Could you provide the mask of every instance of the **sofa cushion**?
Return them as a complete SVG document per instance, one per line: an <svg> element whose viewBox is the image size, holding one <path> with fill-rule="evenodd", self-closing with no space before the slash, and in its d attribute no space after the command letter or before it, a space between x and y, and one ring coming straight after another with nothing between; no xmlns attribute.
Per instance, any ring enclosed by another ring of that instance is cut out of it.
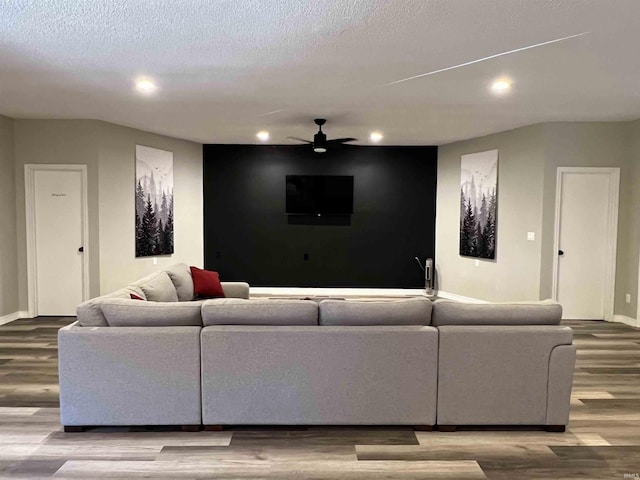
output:
<svg viewBox="0 0 640 480"><path fill-rule="evenodd" d="M436 326L449 325L555 325L560 324L562 313L561 305L551 300L510 303L499 303L479 304L459 303L443 300L436 300L433 306L432 324Z"/></svg>
<svg viewBox="0 0 640 480"><path fill-rule="evenodd" d="M144 292L146 300L160 302L177 302L178 300L176 289L167 273L162 271L151 274L131 284L138 287Z"/></svg>
<svg viewBox="0 0 640 480"><path fill-rule="evenodd" d="M137 296L146 300L145 293L138 287L132 285L116 291L110 294L94 298L78 305L76 309L76 313L79 325L87 327L100 326L107 326L108 324L102 312L101 306L106 299L130 299L132 294Z"/></svg>
<svg viewBox="0 0 640 480"><path fill-rule="evenodd" d="M206 301L202 307L202 318L204 326L219 325L318 325L318 304L312 301L302 300L272 300L264 299L252 300L231 298L233 299L216 299Z"/></svg>
<svg viewBox="0 0 640 480"><path fill-rule="evenodd" d="M191 301L194 297L194 285L189 266L183 263L179 263L172 266L167 269L166 272L170 278L176 290L178 299L180 301Z"/></svg>
<svg viewBox="0 0 640 480"><path fill-rule="evenodd" d="M392 301L353 301L325 300L319 303L319 325L363 326L380 325L430 325L432 304L427 298L419 297Z"/></svg>
<svg viewBox="0 0 640 480"><path fill-rule="evenodd" d="M109 326L116 327L155 327L178 326L202 326L201 315L202 302L195 301L191 302L144 302L115 298L104 300L101 305L103 314Z"/></svg>

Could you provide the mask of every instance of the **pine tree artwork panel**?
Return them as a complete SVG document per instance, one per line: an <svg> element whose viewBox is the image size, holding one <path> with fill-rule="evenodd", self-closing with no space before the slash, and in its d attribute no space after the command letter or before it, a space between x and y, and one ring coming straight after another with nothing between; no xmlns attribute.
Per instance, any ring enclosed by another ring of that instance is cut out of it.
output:
<svg viewBox="0 0 640 480"><path fill-rule="evenodd" d="M167 255L174 254L174 202L173 153L171 152L144 146L136 145L136 174L135 197L135 253L136 257Z"/></svg>
<svg viewBox="0 0 640 480"><path fill-rule="evenodd" d="M498 149L461 156L460 209L460 241L459 252L461 256L490 259L496 259L497 186L498 160Z"/></svg>

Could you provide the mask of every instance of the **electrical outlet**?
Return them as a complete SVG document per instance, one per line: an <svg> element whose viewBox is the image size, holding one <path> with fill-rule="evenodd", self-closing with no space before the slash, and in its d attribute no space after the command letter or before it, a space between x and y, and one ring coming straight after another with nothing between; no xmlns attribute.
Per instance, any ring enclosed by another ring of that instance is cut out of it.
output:
<svg viewBox="0 0 640 480"><path fill-rule="evenodd" d="M626 303L631 303L631 294L627 293L626 295L625 293L625 299Z"/></svg>
<svg viewBox="0 0 640 480"><path fill-rule="evenodd" d="M527 240L530 241L535 241L535 232L527 232Z"/></svg>
<svg viewBox="0 0 640 480"><path fill-rule="evenodd" d="M153 257L153 261L152 259L153 265L157 265L158 264L158 260L157 257Z"/></svg>

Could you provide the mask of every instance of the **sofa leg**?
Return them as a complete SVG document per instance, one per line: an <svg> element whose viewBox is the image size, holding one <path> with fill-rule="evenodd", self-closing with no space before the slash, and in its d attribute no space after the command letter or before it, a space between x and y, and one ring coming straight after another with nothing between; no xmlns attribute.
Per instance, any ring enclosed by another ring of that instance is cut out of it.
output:
<svg viewBox="0 0 640 480"><path fill-rule="evenodd" d="M222 431L224 430L224 426L222 425L205 425L204 428L205 431Z"/></svg>
<svg viewBox="0 0 640 480"><path fill-rule="evenodd" d="M550 432L561 433L566 431L566 426L564 425L546 425L545 427L547 432Z"/></svg>
<svg viewBox="0 0 640 480"><path fill-rule="evenodd" d="M82 432L86 429L84 427L80 426L64 426L64 432L67 433L77 433Z"/></svg>
<svg viewBox="0 0 640 480"><path fill-rule="evenodd" d="M200 431L201 426L199 425L182 425L181 428L182 431L187 432L196 432Z"/></svg>
<svg viewBox="0 0 640 480"><path fill-rule="evenodd" d="M415 431L427 431L431 432L434 429L432 425L415 425L414 428Z"/></svg>
<svg viewBox="0 0 640 480"><path fill-rule="evenodd" d="M441 432L456 432L457 428L455 425L438 425L438 430Z"/></svg>

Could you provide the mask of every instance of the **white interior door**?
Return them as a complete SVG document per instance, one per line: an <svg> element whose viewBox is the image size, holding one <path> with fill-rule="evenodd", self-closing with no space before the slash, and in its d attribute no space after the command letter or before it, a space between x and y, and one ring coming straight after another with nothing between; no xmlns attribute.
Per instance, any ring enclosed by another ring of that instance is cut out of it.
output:
<svg viewBox="0 0 640 480"><path fill-rule="evenodd" d="M556 239L557 248L555 298L563 307L563 318L572 319L604 319L612 315L613 303L613 287L615 267L615 243L617 236L617 213L619 170L608 168L570 169L559 169L558 180Z"/></svg>
<svg viewBox="0 0 640 480"><path fill-rule="evenodd" d="M83 301L84 292L83 277L84 266L83 239L83 172L78 170L34 170L33 175L33 216L35 257L37 310L38 315L50 315L73 316L77 305Z"/></svg>

